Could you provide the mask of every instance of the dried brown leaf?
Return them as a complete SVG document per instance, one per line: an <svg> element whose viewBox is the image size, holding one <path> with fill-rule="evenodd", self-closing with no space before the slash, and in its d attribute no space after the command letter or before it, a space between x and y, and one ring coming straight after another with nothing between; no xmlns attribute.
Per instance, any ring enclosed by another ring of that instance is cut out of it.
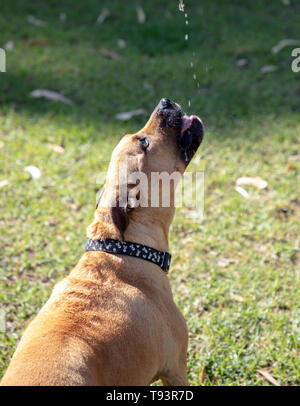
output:
<svg viewBox="0 0 300 406"><path fill-rule="evenodd" d="M126 47L126 41L124 39L120 38L119 40L118 38L117 44L120 49L122 49Z"/></svg>
<svg viewBox="0 0 300 406"><path fill-rule="evenodd" d="M0 181L0 188L1 188L8 185L9 183L10 182L6 179L2 181Z"/></svg>
<svg viewBox="0 0 300 406"><path fill-rule="evenodd" d="M144 109L139 109L135 110L126 112L117 113L115 117L119 120L123 121L127 121L133 117L134 116L141 115L146 113Z"/></svg>
<svg viewBox="0 0 300 406"><path fill-rule="evenodd" d="M203 384L205 383L206 377L206 371L205 366L203 366L200 377L200 383Z"/></svg>
<svg viewBox="0 0 300 406"><path fill-rule="evenodd" d="M46 22L39 19L31 15L30 14L27 18L27 21L33 25L38 27L46 25Z"/></svg>
<svg viewBox="0 0 300 406"><path fill-rule="evenodd" d="M30 96L34 98L39 98L43 97L50 100L62 102L66 104L73 104L73 102L69 99L58 93L57 92L45 89L36 89L30 93Z"/></svg>
<svg viewBox="0 0 300 406"><path fill-rule="evenodd" d="M102 53L107 57L111 59L118 60L122 59L121 55L114 51L110 49L102 49Z"/></svg>
<svg viewBox="0 0 300 406"><path fill-rule="evenodd" d="M242 47L237 47L234 52L237 57L240 56L244 55L245 54L250 51L251 51L251 48L246 46L240 46Z"/></svg>
<svg viewBox="0 0 300 406"><path fill-rule="evenodd" d="M300 160L300 154L295 154L297 155L292 155L288 157L288 161L293 162L299 162Z"/></svg>
<svg viewBox="0 0 300 406"><path fill-rule="evenodd" d="M137 6L136 9L137 15L137 19L140 24L143 24L144 23L146 19L146 15L142 7L141 6Z"/></svg>
<svg viewBox="0 0 300 406"><path fill-rule="evenodd" d="M64 154L65 153L65 149L60 145L54 144L50 144L49 143L48 148L60 154Z"/></svg>
<svg viewBox="0 0 300 406"><path fill-rule="evenodd" d="M48 39L46 38L39 38L41 39L27 40L22 40L23 43L30 46L40 46L47 45L48 43Z"/></svg>
<svg viewBox="0 0 300 406"><path fill-rule="evenodd" d="M300 45L300 40L290 39L285 39L283 40L282 40L277 44L273 47L272 47L271 51L273 54L277 54L278 53L284 48L287 46L296 46Z"/></svg>
<svg viewBox="0 0 300 406"><path fill-rule="evenodd" d="M264 74L271 73L277 70L279 68L275 65L267 65L263 66L260 70L260 73Z"/></svg>
<svg viewBox="0 0 300 406"><path fill-rule="evenodd" d="M24 171L25 171L29 173L33 179L37 179L41 177L41 170L35 166L31 165L30 165L26 167L25 166Z"/></svg>
<svg viewBox="0 0 300 406"><path fill-rule="evenodd" d="M271 383L276 386L280 386L279 382L267 371L269 370L265 370L261 369L256 371L258 372L258 373L262 375L265 379Z"/></svg>
<svg viewBox="0 0 300 406"><path fill-rule="evenodd" d="M242 296L238 294L230 293L231 298L239 302L244 302L245 300Z"/></svg>
<svg viewBox="0 0 300 406"><path fill-rule="evenodd" d="M100 24L102 24L111 13L110 12L108 9L104 8L101 12L97 19L97 23Z"/></svg>
<svg viewBox="0 0 300 406"><path fill-rule="evenodd" d="M236 180L236 184L237 186L248 185L253 186L259 189L263 189L267 187L268 184L267 181L266 181L259 177L241 177Z"/></svg>
<svg viewBox="0 0 300 406"><path fill-rule="evenodd" d="M236 66L238 66L240 68L245 68L249 65L249 61L248 58L238 58L236 61Z"/></svg>
<svg viewBox="0 0 300 406"><path fill-rule="evenodd" d="M14 48L14 43L11 39L10 41L8 41L4 44L3 48L8 51L13 50Z"/></svg>
<svg viewBox="0 0 300 406"><path fill-rule="evenodd" d="M251 198L250 197L249 193L243 188L240 186L236 186L235 189L240 195L247 199Z"/></svg>

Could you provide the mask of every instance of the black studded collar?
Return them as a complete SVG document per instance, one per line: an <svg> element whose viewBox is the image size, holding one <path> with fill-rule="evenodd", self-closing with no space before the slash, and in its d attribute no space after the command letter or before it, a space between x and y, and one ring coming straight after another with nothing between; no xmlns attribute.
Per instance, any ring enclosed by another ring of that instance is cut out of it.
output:
<svg viewBox="0 0 300 406"><path fill-rule="evenodd" d="M170 266L171 256L168 252L159 251L150 247L140 244L128 241L122 242L118 240L112 239L107 239L95 240L87 239L85 249L87 251L101 251L114 254L120 254L127 255L135 257L149 261L159 266L163 271L168 272Z"/></svg>

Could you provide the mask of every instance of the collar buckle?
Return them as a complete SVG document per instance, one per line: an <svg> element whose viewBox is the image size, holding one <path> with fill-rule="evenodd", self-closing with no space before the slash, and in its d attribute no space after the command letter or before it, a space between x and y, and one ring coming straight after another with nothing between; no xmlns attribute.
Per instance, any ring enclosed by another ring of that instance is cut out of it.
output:
<svg viewBox="0 0 300 406"><path fill-rule="evenodd" d="M171 256L168 252L164 252L162 257L161 268L164 270L162 271L168 272L170 266L170 262Z"/></svg>

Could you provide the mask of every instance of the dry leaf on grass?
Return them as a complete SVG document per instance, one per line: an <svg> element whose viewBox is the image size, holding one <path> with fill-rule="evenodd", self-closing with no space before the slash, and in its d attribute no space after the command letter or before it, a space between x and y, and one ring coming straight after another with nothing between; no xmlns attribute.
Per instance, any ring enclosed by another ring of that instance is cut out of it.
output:
<svg viewBox="0 0 300 406"><path fill-rule="evenodd" d="M243 55L248 52L252 50L251 47L245 46L240 46L242 47L237 47L234 52L237 57Z"/></svg>
<svg viewBox="0 0 300 406"><path fill-rule="evenodd" d="M125 40L120 38L119 40L118 38L117 44L120 49L122 49L126 47L126 42Z"/></svg>
<svg viewBox="0 0 300 406"><path fill-rule="evenodd" d="M273 72L277 70L279 68L275 65L265 65L267 66L263 66L260 70L260 73L264 74Z"/></svg>
<svg viewBox="0 0 300 406"><path fill-rule="evenodd" d="M266 188L268 184L267 181L266 181L259 177L241 177L236 180L236 185L239 186L247 185L256 187L258 189L262 189Z"/></svg>
<svg viewBox="0 0 300 406"><path fill-rule="evenodd" d="M3 47L4 49L8 51L13 50L14 46L14 42L13 41L9 41L5 43Z"/></svg>
<svg viewBox="0 0 300 406"><path fill-rule="evenodd" d="M287 46L295 46L300 45L300 40L290 39L285 39L283 40L282 40L277 44L273 47L271 48L271 52L274 54L276 54L280 52L281 50Z"/></svg>
<svg viewBox="0 0 300 406"><path fill-rule="evenodd" d="M60 21L64 21L68 18L67 17L66 13L62 12L59 14L59 17Z"/></svg>
<svg viewBox="0 0 300 406"><path fill-rule="evenodd" d="M219 258L217 262L217 265L221 267L226 267L232 264L235 264L236 262L236 260L235 259L225 258Z"/></svg>
<svg viewBox="0 0 300 406"><path fill-rule="evenodd" d="M64 154L65 153L65 149L60 145L56 144L50 144L49 143L48 148L60 154Z"/></svg>
<svg viewBox="0 0 300 406"><path fill-rule="evenodd" d="M292 155L288 157L288 161L291 162L299 162L300 160L300 154L295 154L297 155Z"/></svg>
<svg viewBox="0 0 300 406"><path fill-rule="evenodd" d="M137 6L136 9L137 15L137 19L140 24L143 24L144 23L146 19L146 15L142 7L141 6Z"/></svg>
<svg viewBox="0 0 300 406"><path fill-rule="evenodd" d="M285 171L288 172L294 169L295 169L295 167L294 163L290 162L289 163L285 168Z"/></svg>
<svg viewBox="0 0 300 406"><path fill-rule="evenodd" d="M33 179L37 179L41 177L41 173L40 169L34 166L31 165L26 167L25 166L24 171L25 171L29 173Z"/></svg>
<svg viewBox="0 0 300 406"><path fill-rule="evenodd" d="M262 370L257 370L258 373L262 375L265 379L271 383L276 386L280 386L279 382L266 370L264 370L260 369Z"/></svg>
<svg viewBox="0 0 300 406"><path fill-rule="evenodd" d="M7 180L0 181L0 188L1 188L8 185L9 183L10 182L6 179Z"/></svg>
<svg viewBox="0 0 300 406"><path fill-rule="evenodd" d="M110 49L103 49L101 50L102 54L111 59L118 60L118 59L122 59L122 57L116 52Z"/></svg>
<svg viewBox="0 0 300 406"><path fill-rule="evenodd" d="M238 66L240 68L245 68L249 65L249 61L248 58L240 58L236 60L236 66Z"/></svg>
<svg viewBox="0 0 300 406"><path fill-rule="evenodd" d="M97 23L100 24L102 24L110 14L110 11L108 9L104 8L101 12L97 19Z"/></svg>
<svg viewBox="0 0 300 406"><path fill-rule="evenodd" d="M237 294L231 293L230 292L230 297L236 301L240 302L244 302L245 300L242 296Z"/></svg>
<svg viewBox="0 0 300 406"><path fill-rule="evenodd" d="M115 117L119 120L123 121L127 121L129 120L134 116L145 114L147 112L143 109L139 109L135 110L126 112L122 112L115 115Z"/></svg>
<svg viewBox="0 0 300 406"><path fill-rule="evenodd" d="M204 385L203 384L205 383L206 377L206 372L205 365L202 369L200 377L200 384Z"/></svg>
<svg viewBox="0 0 300 406"><path fill-rule="evenodd" d="M43 26L47 23L46 22L39 19L31 15L30 14L27 18L27 21L33 25L38 27Z"/></svg>
<svg viewBox="0 0 300 406"><path fill-rule="evenodd" d="M43 97L50 100L62 102L70 105L74 103L69 99L58 93L57 92L45 89L36 89L30 93L30 96L34 98L39 98Z"/></svg>
<svg viewBox="0 0 300 406"><path fill-rule="evenodd" d="M235 189L238 193L244 197L244 198L249 199L250 197L249 193L244 189L242 187L238 186L236 186Z"/></svg>
<svg viewBox="0 0 300 406"><path fill-rule="evenodd" d="M23 40L22 42L27 45L32 46L36 46L47 45L48 43L48 39L46 38L39 38L41 39L27 40Z"/></svg>

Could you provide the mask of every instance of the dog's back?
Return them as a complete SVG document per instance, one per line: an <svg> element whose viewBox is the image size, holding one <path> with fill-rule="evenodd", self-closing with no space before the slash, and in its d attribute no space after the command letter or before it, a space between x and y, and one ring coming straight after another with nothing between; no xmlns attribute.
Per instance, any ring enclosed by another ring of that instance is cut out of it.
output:
<svg viewBox="0 0 300 406"><path fill-rule="evenodd" d="M56 286L49 300L27 328L20 342L9 367L1 383L3 385L147 385L164 369L168 352L172 353L176 344L169 326L176 325L183 319L173 302L167 277L153 265L153 270L143 269L143 261L130 258L122 258L101 253L86 253L71 274Z"/></svg>

